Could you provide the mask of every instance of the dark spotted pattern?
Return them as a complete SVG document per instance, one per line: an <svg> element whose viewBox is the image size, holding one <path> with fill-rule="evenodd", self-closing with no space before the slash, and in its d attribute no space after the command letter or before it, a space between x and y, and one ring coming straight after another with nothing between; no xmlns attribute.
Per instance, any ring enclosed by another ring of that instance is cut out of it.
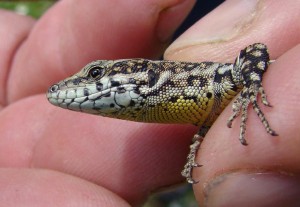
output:
<svg viewBox="0 0 300 207"><path fill-rule="evenodd" d="M262 84L262 77L270 63L267 48L264 44L256 43L242 50L233 64L229 63L202 62L198 63L171 61L154 61L142 59L133 59L112 61L108 60L99 60L88 64L80 72L69 78L56 84L49 88L47 96L50 102L61 107L99 115L122 119L144 122L169 123L189 123L199 126L199 133L195 135L186 166L182 173L189 183L195 183L191 176L193 168L198 165L195 161L196 153L203 138L214 121L235 96L237 96L233 106L233 114L229 119L227 125L231 128L232 121L241 113L240 136L240 142L246 146L245 133L248 108L250 103L269 134L276 135L269 125L257 102L257 98L260 94L263 104L269 106Z"/></svg>

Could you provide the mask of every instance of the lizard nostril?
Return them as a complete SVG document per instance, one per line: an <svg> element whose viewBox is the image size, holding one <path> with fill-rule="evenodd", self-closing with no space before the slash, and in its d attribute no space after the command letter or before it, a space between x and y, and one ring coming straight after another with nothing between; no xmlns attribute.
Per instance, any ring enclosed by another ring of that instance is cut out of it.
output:
<svg viewBox="0 0 300 207"><path fill-rule="evenodd" d="M54 93L52 92L56 92L59 88L60 87L56 84L52 85L49 89L49 92Z"/></svg>

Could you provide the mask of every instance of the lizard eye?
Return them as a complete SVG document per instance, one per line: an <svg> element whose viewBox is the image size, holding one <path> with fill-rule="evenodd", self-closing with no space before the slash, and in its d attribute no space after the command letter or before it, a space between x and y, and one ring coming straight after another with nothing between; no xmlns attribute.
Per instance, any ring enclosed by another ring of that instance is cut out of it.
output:
<svg viewBox="0 0 300 207"><path fill-rule="evenodd" d="M103 68L102 68L98 66L91 68L89 72L89 76L93 78L96 78L102 75Z"/></svg>

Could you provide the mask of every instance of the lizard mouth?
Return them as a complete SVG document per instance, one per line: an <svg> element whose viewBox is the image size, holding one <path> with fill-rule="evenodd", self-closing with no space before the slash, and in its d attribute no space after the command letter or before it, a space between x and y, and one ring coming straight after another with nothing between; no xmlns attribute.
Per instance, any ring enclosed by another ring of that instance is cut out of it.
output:
<svg viewBox="0 0 300 207"><path fill-rule="evenodd" d="M126 113L125 111L130 109L132 107L140 107L141 98L138 90L135 85L131 84L127 84L119 85L114 87L103 89L99 91L95 89L96 85L87 85L80 87L68 87L68 82L63 81L49 87L47 94L47 98L51 104L67 109L75 111L78 111L105 116L111 116L113 113L115 117L119 113Z"/></svg>

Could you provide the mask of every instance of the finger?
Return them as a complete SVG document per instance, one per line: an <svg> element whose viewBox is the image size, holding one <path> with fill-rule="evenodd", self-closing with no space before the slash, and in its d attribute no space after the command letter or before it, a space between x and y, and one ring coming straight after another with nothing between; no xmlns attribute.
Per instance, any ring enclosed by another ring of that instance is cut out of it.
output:
<svg viewBox="0 0 300 207"><path fill-rule="evenodd" d="M226 182L224 174L237 171L262 172L266 171L277 172L299 173L298 151L295 147L298 139L296 131L299 124L298 96L297 96L299 73L294 69L299 67L298 55L298 49L288 50L299 43L299 24L295 25L294 21L300 18L299 3L295 2L288 4L284 1L226 1L225 3L199 22L172 44L165 54L165 58L190 61L208 61L232 62L241 48L256 42L262 42L268 45L272 59L279 59L270 68L264 77L264 84L269 100L273 106L272 108L262 107L272 127L277 131L280 136L275 138L268 135L251 109L248 117L246 137L250 145L246 147L241 146L238 141L239 127L238 120L232 129L226 129L227 118L232 114L230 106L221 115L208 133L198 154L199 162L205 166L197 170L193 177L201 183L194 186L196 196L200 203L211 201L217 202L207 204L213 206L241 206L241 203L233 203L237 196L237 192L241 192L238 196L244 195L241 200L256 206L262 201L254 193L270 192L269 197L273 197L275 202L282 206L281 201L286 200L286 197L293 198L299 193L295 185L287 185L297 181L286 177L282 182L278 182L277 191L271 191L273 186L269 185L265 188L259 189L264 183L253 188L245 188L251 181L252 173L248 178L248 182L240 183L236 179L232 186L224 186L232 180ZM285 198L276 197L275 193L282 192L281 186L286 193ZM226 183L212 194L213 188L219 182ZM287 51L289 51L286 55L279 57ZM210 29L213 25L216 30ZM224 195L218 199L218 195ZM256 203L252 204L255 199Z"/></svg>
<svg viewBox="0 0 300 207"><path fill-rule="evenodd" d="M11 71L8 80L8 100L11 102L22 97L43 92L53 83L64 77L73 74L90 61L98 59L108 59L138 57L158 57L161 53L175 28L181 23L188 12L194 4L194 0L178 1L174 0L162 1L158 0L144 1L133 0L129 2L103 1L95 0L86 2L82 0L75 2L66 0L59 2L54 6L39 20L18 52L13 62ZM170 22L168 27L164 27L167 18ZM170 19L168 18L176 15L178 13L178 18Z"/></svg>
<svg viewBox="0 0 300 207"><path fill-rule="evenodd" d="M264 81L265 88L268 93L268 97L273 106L272 108L261 106L272 127L280 135L275 137L268 135L253 110L249 110L249 119L247 123L247 130L246 135L249 145L246 147L241 145L238 140L239 130L239 121L237 120L232 129L226 128L226 121L232 112L228 107L220 116L207 135L198 156L200 160L199 162L205 166L201 169L196 171L195 176L201 181L200 185L195 185L195 192L200 202L206 201L212 206L243 206L251 201L251 205L256 206L282 206L288 199L290 203L297 202L299 193L300 153L297 143L300 142L299 130L300 116L299 104L300 98L295 94L299 93L299 84L300 72L294 68L299 68L300 64L299 58L300 52L300 44L283 55L273 64L272 64ZM237 196L236 192L239 192L239 199L232 199ZM206 183L205 188L202 188L204 183ZM264 172L270 172L265 175Z"/></svg>
<svg viewBox="0 0 300 207"><path fill-rule="evenodd" d="M34 169L0 169L0 186L1 194L0 201L3 206L68 206L72 205L77 206L113 206L128 207L131 206L122 199L110 191L100 186L98 186L87 181L69 175L48 170Z"/></svg>
<svg viewBox="0 0 300 207"><path fill-rule="evenodd" d="M9 72L8 70L11 65L12 59L16 51L20 46L21 43L26 39L27 35L34 24L34 20L31 18L15 14L11 12L4 10L0 10L0 35L1 39L0 59L0 107L5 106L7 102L6 98L7 92L6 94L7 75Z"/></svg>
<svg viewBox="0 0 300 207"><path fill-rule="evenodd" d="M274 1L270 0L256 1L242 1L234 0L232 1L226 1L220 6L199 21L174 42L165 53L165 59L192 61L206 61L233 62L238 52L246 46L257 42L261 42L268 45L270 52L271 58L275 59L288 50L300 42L300 25L294 22L300 19L300 1L289 2L288 5L285 0Z"/></svg>
<svg viewBox="0 0 300 207"><path fill-rule="evenodd" d="M43 95L28 98L10 105L4 109L0 115L0 130L1 134L0 145L0 167L33 167L50 169L73 175L97 184L109 189L122 197L132 204L140 203L145 200L150 193L162 187L167 186L184 181L180 174L185 161L190 138L197 128L192 126L174 125L145 124L112 119L69 111L55 107L49 104Z"/></svg>

